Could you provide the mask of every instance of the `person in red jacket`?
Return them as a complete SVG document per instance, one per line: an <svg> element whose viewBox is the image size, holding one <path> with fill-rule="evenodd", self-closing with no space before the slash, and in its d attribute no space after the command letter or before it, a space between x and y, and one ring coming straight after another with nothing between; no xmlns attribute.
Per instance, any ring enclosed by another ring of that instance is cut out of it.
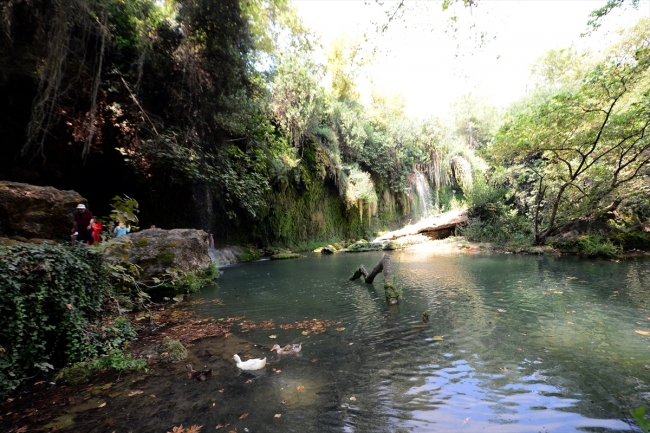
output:
<svg viewBox="0 0 650 433"><path fill-rule="evenodd" d="M91 221L92 233L95 245L101 241L101 232L103 227L101 222L96 219L98 218L94 217L93 217Z"/></svg>
<svg viewBox="0 0 650 433"><path fill-rule="evenodd" d="M88 210L84 204L78 204L77 208L77 212L74 213L74 224L72 229L72 233L78 232L77 233L76 241L80 242L87 243L91 245L95 242L92 233L92 228L91 221L93 217L92 213Z"/></svg>

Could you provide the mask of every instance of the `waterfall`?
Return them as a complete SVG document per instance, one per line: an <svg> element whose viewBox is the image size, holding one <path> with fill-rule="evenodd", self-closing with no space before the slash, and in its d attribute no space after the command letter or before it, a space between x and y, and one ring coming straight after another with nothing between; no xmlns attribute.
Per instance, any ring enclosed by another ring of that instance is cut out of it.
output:
<svg viewBox="0 0 650 433"><path fill-rule="evenodd" d="M214 264L218 267L226 266L238 263L237 256L243 254L242 250L236 247L225 247L220 249L209 248L208 252Z"/></svg>
<svg viewBox="0 0 650 433"><path fill-rule="evenodd" d="M411 186L410 198L414 205L412 208L414 212L414 219L419 220L428 217L433 210L434 205L430 187L428 182L424 175L416 169L414 168L412 174L407 177Z"/></svg>

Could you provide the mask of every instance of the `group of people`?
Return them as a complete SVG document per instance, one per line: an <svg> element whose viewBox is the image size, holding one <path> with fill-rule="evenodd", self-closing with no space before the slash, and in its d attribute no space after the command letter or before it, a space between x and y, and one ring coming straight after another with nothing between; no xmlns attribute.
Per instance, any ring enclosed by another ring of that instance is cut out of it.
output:
<svg viewBox="0 0 650 433"><path fill-rule="evenodd" d="M101 241L101 232L103 228L102 223L88 210L84 204L78 204L77 208L77 212L74 213L74 222L72 230L72 240L92 245ZM116 239L130 232L132 227L126 226L123 222L119 222L118 226L113 229L113 234Z"/></svg>

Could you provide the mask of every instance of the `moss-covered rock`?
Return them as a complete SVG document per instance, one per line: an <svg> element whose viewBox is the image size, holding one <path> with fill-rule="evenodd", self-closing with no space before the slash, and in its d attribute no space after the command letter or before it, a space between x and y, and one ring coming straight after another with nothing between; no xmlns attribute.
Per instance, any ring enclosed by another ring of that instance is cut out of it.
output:
<svg viewBox="0 0 650 433"><path fill-rule="evenodd" d="M349 246L348 249L349 252L359 252L376 251L380 251L384 248L384 244L379 242L365 242L359 241L354 244Z"/></svg>
<svg viewBox="0 0 650 433"><path fill-rule="evenodd" d="M296 253L283 253L281 254L276 254L271 256L272 261L273 260L283 260L287 259L300 258L301 256L300 254Z"/></svg>
<svg viewBox="0 0 650 433"><path fill-rule="evenodd" d="M93 373L92 368L84 363L79 363L72 366L66 367L62 369L53 377L56 382L62 382L68 384L75 385L87 382L93 377Z"/></svg>
<svg viewBox="0 0 650 433"><path fill-rule="evenodd" d="M141 281L150 281L154 278L163 278L169 268L176 269L185 273L193 273L198 274L206 270L211 263L211 259L208 252L208 234L200 230L182 229L166 230L155 228L131 233L114 240L112 245L107 249L105 255L108 261L115 263L127 261L140 267L141 271L140 277Z"/></svg>
<svg viewBox="0 0 650 433"><path fill-rule="evenodd" d="M237 255L237 260L240 262L248 262L258 260L263 256L263 252L251 247L240 247L242 252L241 254Z"/></svg>
<svg viewBox="0 0 650 433"><path fill-rule="evenodd" d="M161 342L158 348L159 361L165 363L175 363L186 360L188 356L187 350L180 341L171 339L170 337L166 336Z"/></svg>

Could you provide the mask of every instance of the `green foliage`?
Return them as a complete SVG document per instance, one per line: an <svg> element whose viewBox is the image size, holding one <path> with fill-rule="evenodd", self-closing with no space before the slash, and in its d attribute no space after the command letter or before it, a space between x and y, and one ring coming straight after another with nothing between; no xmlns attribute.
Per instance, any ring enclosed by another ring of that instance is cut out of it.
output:
<svg viewBox="0 0 650 433"><path fill-rule="evenodd" d="M44 244L0 247L0 345L3 349L0 353L0 398L2 398L36 367L49 361L63 363L78 361L96 355L101 344L97 339L98 321L104 297L110 293L110 285L99 255L83 245L64 246Z"/></svg>
<svg viewBox="0 0 650 433"><path fill-rule="evenodd" d="M563 252L574 253L588 257L616 257L621 251L621 247L615 244L607 236L586 234L579 237L574 240L565 242L551 242L550 246L558 249Z"/></svg>
<svg viewBox="0 0 650 433"><path fill-rule="evenodd" d="M650 420L645 418L644 417L647 407L648 406L644 405L635 409L631 409L630 412L633 418L639 426L644 433L648 433L650 429Z"/></svg>
<svg viewBox="0 0 650 433"><path fill-rule="evenodd" d="M630 200L646 187L647 168L650 163L647 152L650 148L650 138L647 133L650 102L649 94L650 86L648 41L650 37L649 20L645 17L633 28L624 33L620 41L606 52L604 58L595 59L595 65L588 73L581 75L579 85L567 85L545 88L512 108L488 153L494 162L521 171L535 173L523 184L515 185L536 197L527 213L534 225L541 224L540 241L562 223L581 217L594 217L612 203Z"/></svg>
<svg viewBox="0 0 650 433"><path fill-rule="evenodd" d="M115 196L112 200L111 206L113 209L110 216L116 225L122 223L127 226L131 226L132 230L137 230L136 224L137 225L139 221L138 217L135 214L139 212L138 208L139 204L136 200L126 195L123 196L125 197Z"/></svg>
<svg viewBox="0 0 650 433"><path fill-rule="evenodd" d="M527 219L512 212L497 219L484 221L479 218L471 219L465 227L458 229L459 234L466 237L467 240L477 242L487 242L502 246L505 245L516 247L529 246L532 242L532 236L529 223Z"/></svg>
<svg viewBox="0 0 650 433"><path fill-rule="evenodd" d="M126 371L142 370L146 365L146 361L141 359L139 360L134 359L131 354L126 354L119 349L112 349L109 353L94 360L89 363L90 369L97 370L110 369L121 372Z"/></svg>
<svg viewBox="0 0 650 433"><path fill-rule="evenodd" d="M491 185L486 181L481 178L474 183L473 187L465 192L465 201L468 208L468 214L470 218L478 218L483 221L496 220L508 214L511 209L505 202L508 189L504 187L497 186L497 187Z"/></svg>
<svg viewBox="0 0 650 433"><path fill-rule="evenodd" d="M271 260L283 260L287 259L300 258L301 256L300 254L294 253L286 253L282 254L275 254L271 256Z"/></svg>
<svg viewBox="0 0 650 433"><path fill-rule="evenodd" d="M219 273L218 268L211 262L205 269L195 272L186 272L176 268L167 268L166 273L164 277L164 281L161 282L161 286L167 288L172 288L178 293L196 293L202 288L215 282Z"/></svg>
<svg viewBox="0 0 650 433"><path fill-rule="evenodd" d="M323 105L320 98L322 98L318 75L313 64L307 59L301 59L296 56L286 55L281 57L275 72L271 103L270 107L276 120L291 140L294 147L299 147L302 135L318 125L320 115L319 111Z"/></svg>
<svg viewBox="0 0 650 433"><path fill-rule="evenodd" d="M147 361L140 359L134 359L132 355L124 352L119 349L112 349L107 354L88 361L77 362L70 366L62 369L54 376L54 380L70 384L81 384L91 379L94 372L108 369L119 372L126 372L142 370L147 366Z"/></svg>

